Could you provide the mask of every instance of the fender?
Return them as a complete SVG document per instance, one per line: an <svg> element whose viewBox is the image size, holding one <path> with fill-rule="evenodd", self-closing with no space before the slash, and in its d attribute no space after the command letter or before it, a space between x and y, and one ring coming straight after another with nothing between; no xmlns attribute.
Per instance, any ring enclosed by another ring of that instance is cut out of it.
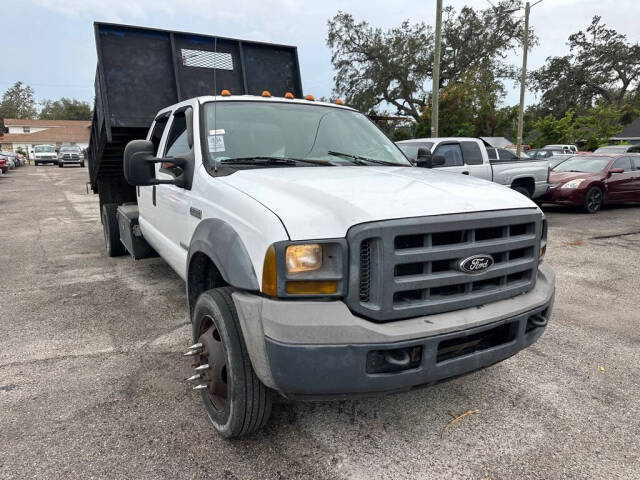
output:
<svg viewBox="0 0 640 480"><path fill-rule="evenodd" d="M189 266L193 255L199 252L206 254L217 267L225 282L236 288L245 290L256 291L260 289L256 274L245 246L237 232L224 220L209 218L200 222L195 231L190 244L188 252L186 270L188 279Z"/></svg>

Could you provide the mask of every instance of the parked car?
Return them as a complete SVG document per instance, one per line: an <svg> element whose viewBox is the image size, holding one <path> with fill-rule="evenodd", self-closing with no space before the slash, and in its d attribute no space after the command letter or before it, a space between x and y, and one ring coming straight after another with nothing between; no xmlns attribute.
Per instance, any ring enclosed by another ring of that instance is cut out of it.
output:
<svg viewBox="0 0 640 480"><path fill-rule="evenodd" d="M640 202L640 155L593 155L589 156L574 156L557 165L550 173L550 191L543 199L544 202L567 205L582 206L588 213L596 213L606 203Z"/></svg>
<svg viewBox="0 0 640 480"><path fill-rule="evenodd" d="M640 153L640 145L609 145L600 147L594 151L594 153L601 154L613 154L636 153Z"/></svg>
<svg viewBox="0 0 640 480"><path fill-rule="evenodd" d="M2 152L2 156L5 160L7 166L9 170L12 170L16 168L15 157L10 153L12 152Z"/></svg>
<svg viewBox="0 0 640 480"><path fill-rule="evenodd" d="M429 168L435 168L477 177L505 185L530 198L537 198L547 192L548 167L546 163L535 160L524 160L520 159L507 150L500 149L506 158L491 159L487 148L481 140L474 138L454 138L429 138L408 140L397 142L398 146L408 158L418 166Z"/></svg>
<svg viewBox="0 0 640 480"><path fill-rule="evenodd" d="M564 153L568 153L569 154L578 152L578 149L576 145L570 144L553 144L551 145L546 145L542 148L544 149L551 150L560 150Z"/></svg>
<svg viewBox="0 0 640 480"><path fill-rule="evenodd" d="M531 149L528 153L531 157L539 159L543 159L548 158L555 155L563 155L567 154L560 149Z"/></svg>
<svg viewBox="0 0 640 480"><path fill-rule="evenodd" d="M9 168L7 162L7 157L2 154L0 154L0 174L5 174L7 173Z"/></svg>
<svg viewBox="0 0 640 480"><path fill-rule="evenodd" d="M34 163L36 166L47 163L52 164L58 164L58 158L56 150L55 145L36 145L34 148Z"/></svg>
<svg viewBox="0 0 640 480"><path fill-rule="evenodd" d="M70 144L66 144L61 146L58 155L58 165L61 169L65 165L76 164L80 166L80 167L84 167L84 158L82 150L79 146Z"/></svg>

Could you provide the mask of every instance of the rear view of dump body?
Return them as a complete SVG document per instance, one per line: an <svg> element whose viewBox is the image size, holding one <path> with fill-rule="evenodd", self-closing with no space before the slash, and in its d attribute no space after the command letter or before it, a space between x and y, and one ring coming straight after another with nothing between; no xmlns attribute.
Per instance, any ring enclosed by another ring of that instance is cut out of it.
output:
<svg viewBox="0 0 640 480"><path fill-rule="evenodd" d="M168 106L193 97L216 94L225 88L235 95L251 94L260 95L264 89L279 97L290 91L296 97L301 97L302 89L296 47L246 41L213 36L104 23L94 23L98 62L95 81L95 103L88 154L90 180L93 191L100 195L100 204L135 202L135 188L126 182L123 173L123 151L129 141L146 137L148 130L158 111Z"/></svg>

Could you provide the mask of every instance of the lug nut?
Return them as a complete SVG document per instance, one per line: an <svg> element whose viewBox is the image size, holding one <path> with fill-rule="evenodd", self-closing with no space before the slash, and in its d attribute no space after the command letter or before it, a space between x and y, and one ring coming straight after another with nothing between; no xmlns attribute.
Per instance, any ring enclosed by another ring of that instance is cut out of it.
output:
<svg viewBox="0 0 640 480"><path fill-rule="evenodd" d="M201 379L203 378L203 375L201 374L195 374L185 380L188 382L189 382Z"/></svg>
<svg viewBox="0 0 640 480"><path fill-rule="evenodd" d="M198 350L190 350L183 354L183 356L187 356L186 357L199 355L202 353Z"/></svg>
<svg viewBox="0 0 640 480"><path fill-rule="evenodd" d="M193 390L201 390L209 388L204 384L200 384L194 387L193 386Z"/></svg>
<svg viewBox="0 0 640 480"><path fill-rule="evenodd" d="M199 373L200 372L206 371L206 370L210 369L210 365L208 364L203 364L205 365L201 365L195 368L195 371Z"/></svg>

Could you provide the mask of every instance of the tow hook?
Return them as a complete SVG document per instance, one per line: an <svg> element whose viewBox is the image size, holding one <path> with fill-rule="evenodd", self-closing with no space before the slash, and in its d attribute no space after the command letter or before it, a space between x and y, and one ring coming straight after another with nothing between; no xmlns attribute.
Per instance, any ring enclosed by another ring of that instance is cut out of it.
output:
<svg viewBox="0 0 640 480"><path fill-rule="evenodd" d="M540 314L536 314L531 316L528 320L533 326L538 327L545 327L549 320L542 315Z"/></svg>

